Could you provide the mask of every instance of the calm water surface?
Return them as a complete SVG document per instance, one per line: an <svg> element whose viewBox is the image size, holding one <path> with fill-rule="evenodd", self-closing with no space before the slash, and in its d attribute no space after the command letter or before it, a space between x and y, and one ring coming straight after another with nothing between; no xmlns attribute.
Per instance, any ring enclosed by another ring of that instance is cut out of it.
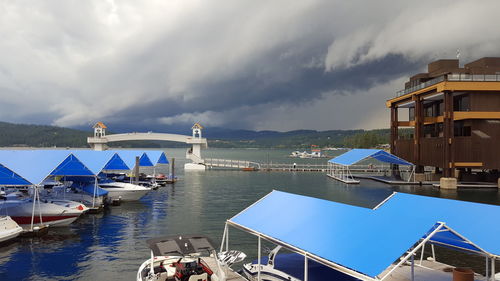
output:
<svg viewBox="0 0 500 281"><path fill-rule="evenodd" d="M249 172L212 170L203 172L183 172L185 149L166 149L167 156L176 158L177 173L181 180L173 186L166 186L150 193L138 202L124 203L120 206L112 207L103 214L84 216L68 227L53 228L47 236L41 238L19 239L7 245L0 246L0 280L119 280L135 280L135 274L140 264L150 256L144 240L157 236L184 233L199 233L211 237L216 243L220 243L225 221L274 189L299 194L366 207L373 207L394 191L494 204L500 205L500 196L496 189L448 191L444 192L432 187L404 186L393 187L371 181L362 181L360 185L348 186L327 178L323 173L303 172ZM210 149L203 152L205 157L236 159L262 162L297 163L310 162L318 164L325 163L327 159L291 159L285 157L291 150L274 150ZM251 257L256 257L257 238L230 227L230 247L244 251Z"/></svg>

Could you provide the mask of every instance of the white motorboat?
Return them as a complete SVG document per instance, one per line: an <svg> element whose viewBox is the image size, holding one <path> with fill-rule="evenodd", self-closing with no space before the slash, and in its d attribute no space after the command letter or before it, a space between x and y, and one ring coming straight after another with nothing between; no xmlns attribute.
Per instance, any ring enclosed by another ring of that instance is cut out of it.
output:
<svg viewBox="0 0 500 281"><path fill-rule="evenodd" d="M82 214L81 210L71 208L51 203L41 201L36 203L34 208L33 199L25 197L20 192L13 192L5 196L5 200L0 201L0 213L7 214L18 224L23 227L27 227L33 222L33 224L41 224L53 226L66 226L73 222Z"/></svg>
<svg viewBox="0 0 500 281"><path fill-rule="evenodd" d="M246 280L242 276L230 269L231 264L241 261L247 256L244 253L237 251L224 252L217 255L215 250L211 242L207 237L193 235L189 236L169 236L146 240L151 250L151 258L143 262L138 271L136 281L196 281L201 280L205 281Z"/></svg>
<svg viewBox="0 0 500 281"><path fill-rule="evenodd" d="M95 184L91 183L79 182L73 182L65 182L64 184L59 182L53 182L53 184L44 182L44 188L40 191L40 195L43 199L52 200L68 200L76 202L81 202L87 207L100 207L104 206L107 201L107 196L108 192L100 188L99 187L95 188Z"/></svg>
<svg viewBox="0 0 500 281"><path fill-rule="evenodd" d="M46 198L47 199L42 199L43 202L50 203L66 207L74 210L79 211L83 214L87 212L90 208L89 208L82 203L74 201L62 199L58 199Z"/></svg>
<svg viewBox="0 0 500 281"><path fill-rule="evenodd" d="M21 234L23 230L15 221L10 218L10 216L1 216L0 219L0 243L5 242L16 237Z"/></svg>
<svg viewBox="0 0 500 281"><path fill-rule="evenodd" d="M138 200L148 193L151 189L151 188L133 184L130 183L109 181L105 182L100 182L99 185L104 190L108 191L108 196L113 200L119 199L122 201L134 201Z"/></svg>

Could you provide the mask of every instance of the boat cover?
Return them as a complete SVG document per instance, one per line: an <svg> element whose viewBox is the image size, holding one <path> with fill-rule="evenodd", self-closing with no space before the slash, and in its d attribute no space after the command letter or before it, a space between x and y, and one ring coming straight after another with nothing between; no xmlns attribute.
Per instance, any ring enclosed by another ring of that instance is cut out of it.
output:
<svg viewBox="0 0 500 281"><path fill-rule="evenodd" d="M32 185L32 183L31 183L22 177L6 167L0 164L0 185L13 186L21 186Z"/></svg>
<svg viewBox="0 0 500 281"><path fill-rule="evenodd" d="M342 165L347 166L352 165L361 161L367 158L372 158L378 160L382 162L401 165L414 165L407 161L387 152L383 150L373 149L353 149L349 151L334 158L329 160L328 162Z"/></svg>
<svg viewBox="0 0 500 281"><path fill-rule="evenodd" d="M338 265L361 273L372 278L376 277L397 260L416 244L431 233L439 222L445 223L446 231L435 234L430 241L452 247L496 255L500 255L500 225L491 218L500 217L500 206L421 196L402 193L396 193L382 205L375 210L314 198L277 191L273 191L257 202L229 220L229 224L263 237L287 247L305 252L313 259L317 257Z"/></svg>
<svg viewBox="0 0 500 281"><path fill-rule="evenodd" d="M148 245L153 252L154 256L185 256L190 254L199 253L207 253L214 250L213 244L211 240L207 237L199 235L179 235L175 236L168 236L150 239L146 241Z"/></svg>

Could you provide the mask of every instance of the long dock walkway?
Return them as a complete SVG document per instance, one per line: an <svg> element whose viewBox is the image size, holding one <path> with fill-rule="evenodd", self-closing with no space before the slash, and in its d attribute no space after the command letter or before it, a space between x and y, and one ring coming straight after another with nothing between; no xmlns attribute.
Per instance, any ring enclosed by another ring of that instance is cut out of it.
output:
<svg viewBox="0 0 500 281"><path fill-rule="evenodd" d="M282 171L305 172L327 172L329 168L327 164L289 163L262 163L243 160L211 158L207 158L203 160L205 165L208 169L219 169L242 170L265 171ZM381 166L365 165L354 165L349 168L352 173L358 175L358 174L373 175L382 175L391 173L390 166L386 165Z"/></svg>

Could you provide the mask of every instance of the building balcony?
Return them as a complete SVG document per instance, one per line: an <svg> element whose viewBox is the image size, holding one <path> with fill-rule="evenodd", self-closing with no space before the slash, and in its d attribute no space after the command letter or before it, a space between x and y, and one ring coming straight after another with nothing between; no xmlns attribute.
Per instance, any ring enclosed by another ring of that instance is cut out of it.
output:
<svg viewBox="0 0 500 281"><path fill-rule="evenodd" d="M425 82L412 87L401 90L396 92L396 97L404 96L405 95L416 91L421 90L445 81L456 82L500 82L500 74L466 74L452 73L437 77Z"/></svg>

